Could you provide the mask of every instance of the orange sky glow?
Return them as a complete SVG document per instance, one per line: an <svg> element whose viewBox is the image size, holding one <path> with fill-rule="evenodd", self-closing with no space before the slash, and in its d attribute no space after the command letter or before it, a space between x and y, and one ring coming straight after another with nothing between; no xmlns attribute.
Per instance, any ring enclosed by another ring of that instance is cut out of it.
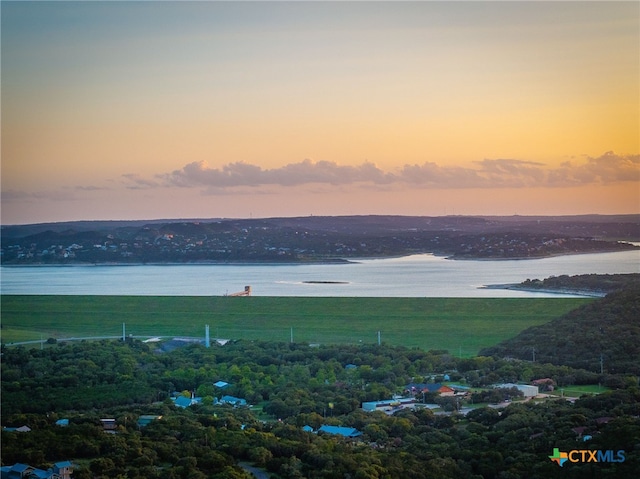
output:
<svg viewBox="0 0 640 479"><path fill-rule="evenodd" d="M640 213L640 3L632 2L2 2L2 224L19 224L67 220L248 217L372 214L427 215L547 215Z"/></svg>

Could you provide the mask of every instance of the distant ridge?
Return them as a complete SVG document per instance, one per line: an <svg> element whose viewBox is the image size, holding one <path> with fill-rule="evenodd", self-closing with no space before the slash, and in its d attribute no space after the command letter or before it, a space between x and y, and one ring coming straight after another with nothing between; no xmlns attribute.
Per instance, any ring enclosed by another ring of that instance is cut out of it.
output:
<svg viewBox="0 0 640 479"><path fill-rule="evenodd" d="M626 251L636 248L629 242L640 241L640 215L540 217L508 216L503 217L459 216L420 217L411 216L370 215L366 216L317 216L252 219L200 219L133 221L84 221L27 225L2 226L2 264L116 264L223 262L327 262L352 258L396 256L430 253L456 259L526 259L568 254Z"/></svg>
<svg viewBox="0 0 640 479"><path fill-rule="evenodd" d="M146 225L157 224L166 224L188 222L209 222L220 221L220 219L158 219L154 220L84 220L61 222L51 222L17 225L1 225L2 237L17 238L49 231L56 232L61 232L70 230L79 232L88 231L105 231L119 228L134 227L142 227Z"/></svg>
<svg viewBox="0 0 640 479"><path fill-rule="evenodd" d="M517 226L535 230L541 224L549 224L564 223L568 225L589 223L598 224L634 224L640 241L640 214L614 215L583 215L551 216L501 216L483 215L413 216L391 215L306 216L302 217L240 218L201 218L134 220L84 220L61 222L51 222L15 225L0 225L3 238L18 238L47 231L59 232L71 230L78 231L101 231L122 228L150 225L189 223L233 223L254 224L265 223L283 225L298 225L322 227L368 227L378 229L408 228L415 227L430 229L457 225L464 230L472 229L472 225L490 224L494 226L502 225L506 228Z"/></svg>

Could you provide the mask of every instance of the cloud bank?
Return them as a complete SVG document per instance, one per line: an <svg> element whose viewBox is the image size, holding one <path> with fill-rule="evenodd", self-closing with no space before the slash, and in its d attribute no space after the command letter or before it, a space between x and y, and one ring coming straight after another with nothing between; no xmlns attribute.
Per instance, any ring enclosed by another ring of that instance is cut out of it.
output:
<svg viewBox="0 0 640 479"><path fill-rule="evenodd" d="M546 187L567 187L596 184L608 184L618 182L640 181L640 155L620 156L610 151L598 157L587 157L585 162L566 162L555 168L546 167L543 163L513 159L486 159L476 162L474 168L442 166L432 162L404 166L393 172L385 172L369 161L356 166L340 165L334 162L306 160L271 169L264 169L259 166L241 162L231 163L219 168L211 168L204 162L193 162L168 174L158 175L158 179L164 186L191 187L202 187L215 190L243 187L255 187L274 186L290 187L315 184L334 186L342 186L359 184L377 186L412 186L418 188L441 189ZM142 181L136 177L135 182L137 187L151 187L157 184L152 181Z"/></svg>

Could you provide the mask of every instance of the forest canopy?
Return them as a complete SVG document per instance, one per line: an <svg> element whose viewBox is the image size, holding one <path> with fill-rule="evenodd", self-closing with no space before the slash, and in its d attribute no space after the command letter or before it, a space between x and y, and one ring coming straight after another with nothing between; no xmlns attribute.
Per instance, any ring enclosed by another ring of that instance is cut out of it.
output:
<svg viewBox="0 0 640 479"><path fill-rule="evenodd" d="M47 470L55 461L73 461L74 479L129 478L249 478L248 463L277 478L488 478L533 478L640 477L640 390L632 362L612 348L601 371L599 361L566 365L573 357L563 353L555 365L547 359L541 345L535 359L525 354L522 359L484 355L464 359L444 350L426 350L384 344L322 345L303 343L241 340L206 347L194 342L168 351L134 339L66 342L54 340L39 347L2 346L2 465L22 463ZM637 290L628 290L588 304L550 324L562 331L558 336L579 346L581 335L596 334L603 349L614 343L636 355L626 341L634 342L640 300ZM560 467L549 459L555 449L569 451L576 449L614 451L616 460L593 464L578 462ZM363 403L375 403L400 397L411 398L410 407L400 407L392 400L386 410L364 411ZM543 395L534 399L525 398L517 387L538 384ZM241 398L248 405L234 405L224 397ZM549 331L545 330L535 341L545 338L553 345ZM333 433L334 429L354 432L348 437ZM188 403L184 408L178 406L180 397Z"/></svg>

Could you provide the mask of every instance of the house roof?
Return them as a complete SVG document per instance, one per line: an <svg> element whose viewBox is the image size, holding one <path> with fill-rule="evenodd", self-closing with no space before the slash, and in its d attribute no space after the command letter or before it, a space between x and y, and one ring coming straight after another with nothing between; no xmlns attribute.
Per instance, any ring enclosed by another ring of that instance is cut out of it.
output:
<svg viewBox="0 0 640 479"><path fill-rule="evenodd" d="M213 384L213 385L219 388L226 388L230 384L224 381L218 381Z"/></svg>
<svg viewBox="0 0 640 479"><path fill-rule="evenodd" d="M12 466L2 466L0 470L2 473L2 477L26 477L42 479L49 479L60 478L60 475L55 471L65 468L69 468L74 465L69 461L63 461L54 464L54 469L43 470L27 465L28 464L17 463Z"/></svg>
<svg viewBox="0 0 640 479"><path fill-rule="evenodd" d="M444 385L440 383L411 383L406 386L406 390L411 391L431 392L432 393L445 391L450 392L454 390L448 386Z"/></svg>
<svg viewBox="0 0 640 479"><path fill-rule="evenodd" d="M177 398L176 397L175 404L176 406L180 407L185 408L191 405L193 400L189 397L181 396Z"/></svg>
<svg viewBox="0 0 640 479"><path fill-rule="evenodd" d="M553 379L549 378L539 378L541 379L536 379L530 382L534 385L543 385L549 383L555 383L555 381Z"/></svg>
<svg viewBox="0 0 640 479"><path fill-rule="evenodd" d="M235 397L226 395L222 397L220 401L224 403L232 404L237 405L245 405L247 404L245 399Z"/></svg>
<svg viewBox="0 0 640 479"><path fill-rule="evenodd" d="M10 470L18 472L23 472L32 467L28 465L20 463L17 463L10 467Z"/></svg>
<svg viewBox="0 0 640 479"><path fill-rule="evenodd" d="M9 432L30 432L31 430L32 429L25 425L24 426L18 427L3 427L3 430Z"/></svg>
<svg viewBox="0 0 640 479"><path fill-rule="evenodd" d="M41 479L48 479L54 477L60 477L52 471L51 470L47 471L41 469L37 469L35 468L30 472L29 476L32 477L36 476L34 477Z"/></svg>
<svg viewBox="0 0 640 479"><path fill-rule="evenodd" d="M357 437L363 434L355 428L344 427L338 426L322 425L318 430L318 432L324 432L330 434L339 435L345 437Z"/></svg>
<svg viewBox="0 0 640 479"><path fill-rule="evenodd" d="M139 426L145 426L152 422L152 421L163 418L161 417L163 416L155 415L140 415L137 422Z"/></svg>

